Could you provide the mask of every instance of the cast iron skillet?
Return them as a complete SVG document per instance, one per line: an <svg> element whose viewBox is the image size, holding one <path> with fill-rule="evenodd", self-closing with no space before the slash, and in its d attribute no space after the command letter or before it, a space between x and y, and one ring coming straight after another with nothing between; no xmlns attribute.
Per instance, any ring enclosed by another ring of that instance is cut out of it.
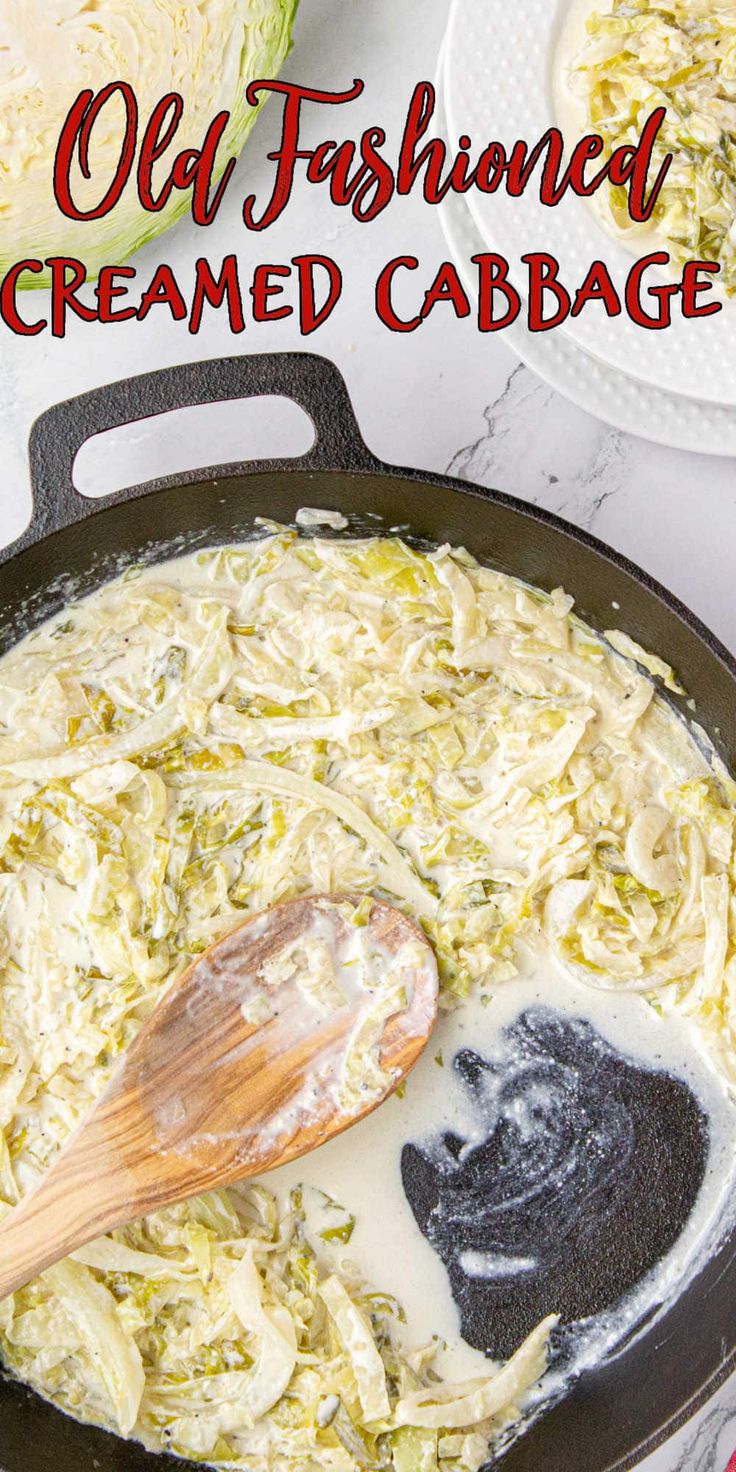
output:
<svg viewBox="0 0 736 1472"><path fill-rule="evenodd" d="M89 592L126 563L245 536L259 514L289 523L302 505L338 507L348 515L352 532L401 526L410 541L466 545L479 559L549 590L561 584L575 595L578 611L597 629L617 625L671 662L697 704L699 718L730 768L736 767L736 662L684 606L624 558L555 517L507 496L447 478L381 464L361 439L343 379L332 364L313 355L297 354L234 358L167 369L105 387L48 410L31 430L30 457L34 504L31 525L13 548L0 556L0 651L77 593ZM503 1459L503 1472L624 1472L657 1446L707 1398L736 1366L736 1232L669 1311L602 1367L584 1377L568 1397L539 1420ZM299 460L225 466L171 476L90 502L73 488L72 469L78 448L95 433L185 406L268 394L283 394L306 409L318 433L313 449ZM6 1472L159 1472L185 1463L152 1457L137 1445L72 1422L9 1378L0 1380L0 1467Z"/></svg>

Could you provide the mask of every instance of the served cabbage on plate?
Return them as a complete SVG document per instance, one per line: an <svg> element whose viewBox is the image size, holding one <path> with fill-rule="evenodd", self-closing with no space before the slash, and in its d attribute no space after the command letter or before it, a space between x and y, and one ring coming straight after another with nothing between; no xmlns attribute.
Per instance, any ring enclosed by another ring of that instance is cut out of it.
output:
<svg viewBox="0 0 736 1472"><path fill-rule="evenodd" d="M700 259L720 265L720 280L730 296L736 292L736 6L728 0L613 0L609 6L596 9L587 20L588 45L575 61L569 80L572 91L584 99L589 127L604 138L607 156L621 145L636 144L646 121L656 108L667 108L652 160L652 181L669 153L673 160L650 225L635 225L628 214L626 189L606 186L610 215L616 230L633 240L654 226L676 262Z"/></svg>
<svg viewBox="0 0 736 1472"><path fill-rule="evenodd" d="M32 1185L94 1098L161 993L203 949L255 910L301 892L383 893L422 923L440 958L443 1009L454 1009L478 986L489 992L514 976L516 945L541 930L569 973L587 985L641 991L655 1008L682 1011L734 1084L734 786L713 768L633 659L674 687L673 673L614 630L606 643L576 618L564 592L543 593L477 564L463 551L417 552L398 540L310 538L277 527L265 538L126 575L40 629L0 661L0 1197L7 1211ZM399 1306L349 1262L350 1201L338 1226L314 1243L299 1190L280 1203L264 1180L163 1211L81 1250L0 1306L2 1356L20 1376L72 1414L192 1458L253 1472L476 1470L544 1371L553 1321L543 1322L508 1365L462 1386L445 1383L432 1368L436 1344L417 1345Z"/></svg>

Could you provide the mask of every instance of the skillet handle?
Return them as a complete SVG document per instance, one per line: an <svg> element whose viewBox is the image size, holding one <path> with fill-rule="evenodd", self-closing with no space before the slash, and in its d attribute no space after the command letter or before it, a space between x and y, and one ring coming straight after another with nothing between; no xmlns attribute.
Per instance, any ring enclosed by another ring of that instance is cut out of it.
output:
<svg viewBox="0 0 736 1472"><path fill-rule="evenodd" d="M37 419L30 432L29 452L33 515L25 534L0 555L0 562L47 536L72 525L109 506L187 482L257 470L287 469L373 471L381 466L362 440L344 378L332 361L307 352L232 357L192 363L158 370L95 389L50 408ZM184 407L264 396L283 396L294 401L310 416L316 432L315 442L305 456L288 459L238 463L167 476L95 499L82 496L73 485L73 467L78 452L88 439L102 432Z"/></svg>

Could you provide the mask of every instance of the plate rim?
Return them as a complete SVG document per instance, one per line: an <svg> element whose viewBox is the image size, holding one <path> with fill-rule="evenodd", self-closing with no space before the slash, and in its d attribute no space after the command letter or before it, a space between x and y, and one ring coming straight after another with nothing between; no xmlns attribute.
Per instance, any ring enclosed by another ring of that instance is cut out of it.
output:
<svg viewBox="0 0 736 1472"><path fill-rule="evenodd" d="M723 376L724 382L733 381L732 397L726 399L715 389L696 392L688 387L696 370L692 369L686 381L681 371L678 378L677 365L688 361L688 355L682 351L685 332L706 328L713 333L715 323L723 321L723 314L697 323L687 322L675 316L666 336L661 332L649 332L639 329L637 338L628 337L628 352L626 367L621 360L627 352L625 347L616 347L613 359L595 348L595 340L591 343L584 315L574 325L569 321L556 330L605 369L614 369L632 380L670 394L723 408L736 408L736 333L733 333L733 373L727 371ZM491 11L508 18L507 0L452 0L444 42L446 56L444 94L446 121L451 135L455 133L456 112L452 68L453 49L469 16L477 27ZM594 212L583 200L568 200L561 207L577 211L576 218L591 235L589 260L604 258L610 266L617 263L617 270L626 271L635 263L636 256L597 223ZM486 197L471 188L464 199L487 249L499 248L508 254L508 243L498 239L486 209ZM655 372L637 369L638 356L630 351L632 341L644 348L656 339L663 343L654 361L660 365ZM544 54L549 62L552 39L559 28L560 18L572 0L553 0L554 10L550 3ZM598 314L586 320L608 332L613 320ZM545 97L545 107L551 108L546 75L542 86L535 89ZM736 304L735 300L726 304L736 325ZM511 278L518 287L518 274L512 263ZM555 242L547 237L544 244L555 251ZM531 0L517 0L516 8L529 4ZM629 323L632 332L638 332L633 323ZM608 340L615 343L612 331ZM518 136L526 136L522 127Z"/></svg>
<svg viewBox="0 0 736 1472"><path fill-rule="evenodd" d="M703 430L693 423L682 436L657 431L657 419L649 415L637 424L634 410L629 418L608 407L607 396L603 393L592 403L585 393L585 386L562 386L553 366L552 334L531 334L521 322L516 322L497 335L525 365L550 387L581 411L619 431L666 448L727 459L736 455L736 407L703 401L630 378L628 382L650 395L655 395L682 406L687 413L716 414L734 420L729 427L733 442L728 448L709 439L694 441ZM464 197L449 195L437 207L441 228L467 291L475 299L476 291L458 235L459 226L450 222L466 213L468 227L478 233L478 241L482 247L483 241L474 218ZM443 41L438 61L436 77L438 92L436 120L440 131L449 143L444 91L447 50ZM592 356L566 336L562 342L558 339L554 346L584 364ZM594 358L595 369L623 383L627 382L627 374Z"/></svg>

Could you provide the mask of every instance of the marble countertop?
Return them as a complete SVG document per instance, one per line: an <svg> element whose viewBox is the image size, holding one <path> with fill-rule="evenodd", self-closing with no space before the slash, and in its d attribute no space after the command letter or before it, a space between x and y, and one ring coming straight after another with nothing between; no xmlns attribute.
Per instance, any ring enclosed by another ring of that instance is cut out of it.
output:
<svg viewBox="0 0 736 1472"><path fill-rule="evenodd" d="M268 107L246 151L217 222L205 234L186 221L134 258L143 280L160 260L170 261L185 282L197 256L205 251L212 262L237 249L244 281L258 261L287 262L298 252L325 251L339 262L345 278L344 297L329 322L304 344L292 319L248 328L234 339L220 313L211 312L198 336L154 310L146 322L99 328L73 321L65 339L16 339L4 330L0 358L0 456L4 472L0 511L0 545L11 541L29 521L30 499L26 454L28 431L37 413L61 398L144 369L234 353L309 348L335 359L346 377L365 440L386 461L450 473L502 489L559 513L622 551L673 590L731 647L736 649L736 601L733 596L733 550L736 543L736 478L733 461L667 450L610 429L570 405L517 361L502 338L481 338L471 322L437 310L415 335L390 334L372 309L376 275L395 254L417 255L424 285L448 253L436 214L417 197L399 200L369 227L332 208L323 190L300 184L286 214L266 235L247 235L239 216L246 183L265 196L273 173L265 155L279 138L279 110ZM288 75L314 86L347 87L358 74L367 82L363 98L328 119L315 108L305 120L305 135L315 140L336 129L348 136L378 120L396 137L415 81L432 77L447 18L448 0L303 0ZM172 470L270 455L300 453L312 439L302 412L275 399L185 412L93 442L78 459L77 483L87 495L104 492ZM685 1429L642 1465L646 1472L724 1472L736 1445L736 1379Z"/></svg>

